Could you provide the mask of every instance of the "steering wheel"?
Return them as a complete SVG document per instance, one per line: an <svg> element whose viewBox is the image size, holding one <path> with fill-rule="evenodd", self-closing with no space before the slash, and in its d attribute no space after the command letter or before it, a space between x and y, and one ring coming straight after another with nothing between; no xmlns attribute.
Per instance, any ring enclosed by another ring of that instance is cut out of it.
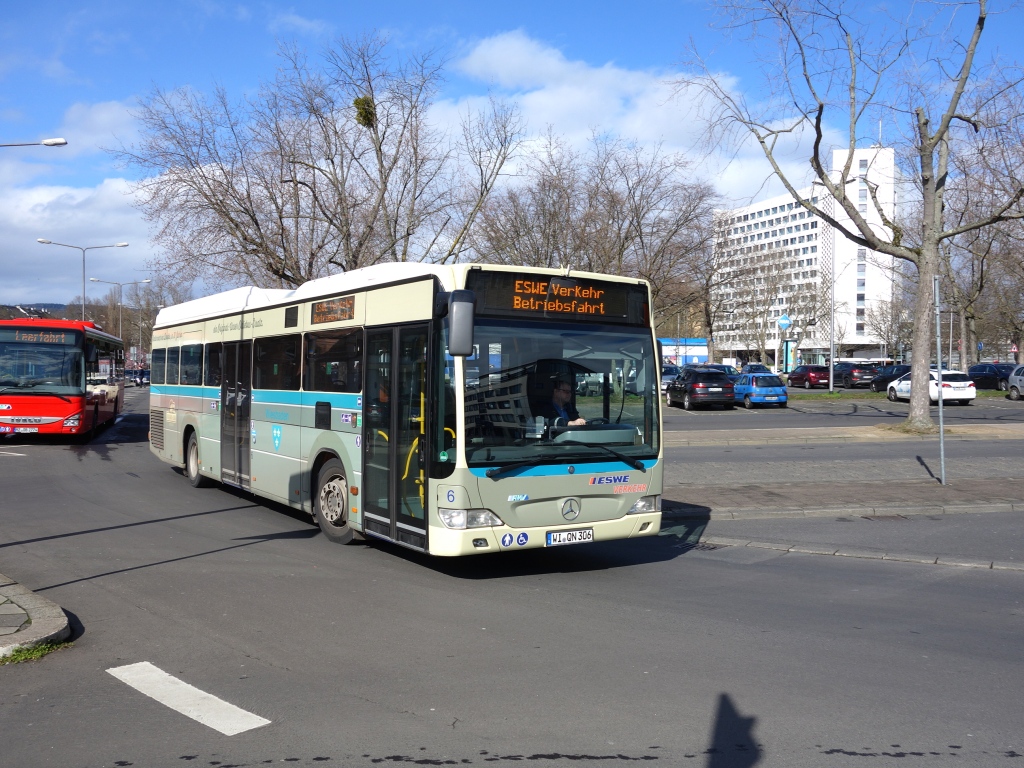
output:
<svg viewBox="0 0 1024 768"><path fill-rule="evenodd" d="M587 425L595 425L608 424L610 419L603 418L597 418L588 420Z"/></svg>

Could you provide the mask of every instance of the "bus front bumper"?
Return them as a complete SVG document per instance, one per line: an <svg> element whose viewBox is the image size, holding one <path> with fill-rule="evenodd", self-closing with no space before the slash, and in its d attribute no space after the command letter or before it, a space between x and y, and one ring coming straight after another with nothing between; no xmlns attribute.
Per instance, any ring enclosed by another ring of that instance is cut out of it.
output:
<svg viewBox="0 0 1024 768"><path fill-rule="evenodd" d="M661 511L641 514L628 515L615 520L526 528L499 527L457 530L436 526L430 527L429 554L440 556L456 556L502 552L651 536L660 533Z"/></svg>

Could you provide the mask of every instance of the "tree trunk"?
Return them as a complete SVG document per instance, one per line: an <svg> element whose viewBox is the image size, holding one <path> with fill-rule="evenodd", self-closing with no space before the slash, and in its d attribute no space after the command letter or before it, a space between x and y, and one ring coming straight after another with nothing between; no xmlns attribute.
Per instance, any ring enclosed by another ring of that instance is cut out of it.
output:
<svg viewBox="0 0 1024 768"><path fill-rule="evenodd" d="M933 327L934 321L934 297L931 287L938 268L938 248L933 242L924 244L919 262L919 281L914 306L913 341L911 365L912 369L910 409L907 419L907 425L914 429L931 430L933 426L930 410L929 375L931 351L934 343Z"/></svg>

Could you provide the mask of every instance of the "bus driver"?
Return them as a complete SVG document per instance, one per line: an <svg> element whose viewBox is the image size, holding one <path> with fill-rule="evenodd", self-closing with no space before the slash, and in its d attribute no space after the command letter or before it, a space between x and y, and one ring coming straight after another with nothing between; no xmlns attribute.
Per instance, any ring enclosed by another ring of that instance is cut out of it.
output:
<svg viewBox="0 0 1024 768"><path fill-rule="evenodd" d="M573 389L570 383L563 379L557 379L554 383L551 402L545 407L540 415L550 422L560 418L567 426L578 426L587 424L586 420L582 418L572 402Z"/></svg>

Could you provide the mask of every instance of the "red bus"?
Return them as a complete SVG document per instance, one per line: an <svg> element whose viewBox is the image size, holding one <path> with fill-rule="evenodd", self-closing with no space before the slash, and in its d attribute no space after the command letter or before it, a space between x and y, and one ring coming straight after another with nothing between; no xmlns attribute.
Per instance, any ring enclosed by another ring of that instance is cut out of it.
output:
<svg viewBox="0 0 1024 768"><path fill-rule="evenodd" d="M0 434L27 433L80 435L92 433L105 424L114 420L123 405L124 369L124 347L121 340L104 332L92 322L39 319L0 320Z"/></svg>

